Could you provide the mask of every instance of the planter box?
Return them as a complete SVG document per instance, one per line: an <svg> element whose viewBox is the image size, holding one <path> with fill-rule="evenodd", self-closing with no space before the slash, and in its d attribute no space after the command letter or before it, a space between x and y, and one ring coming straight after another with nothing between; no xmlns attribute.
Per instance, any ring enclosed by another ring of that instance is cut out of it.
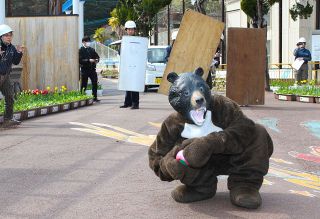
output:
<svg viewBox="0 0 320 219"><path fill-rule="evenodd" d="M279 95L275 93L274 94L275 99L279 99Z"/></svg>
<svg viewBox="0 0 320 219"><path fill-rule="evenodd" d="M59 110L59 105L53 105L55 106L50 106L49 109L49 113L55 113L59 112L60 108Z"/></svg>
<svg viewBox="0 0 320 219"><path fill-rule="evenodd" d="M315 103L315 97L311 96L297 96L297 101L301 102L310 103Z"/></svg>
<svg viewBox="0 0 320 219"><path fill-rule="evenodd" d="M27 119L35 117L37 114L37 109L31 109L33 110L29 110L25 111L25 118L23 119Z"/></svg>
<svg viewBox="0 0 320 219"><path fill-rule="evenodd" d="M0 123L3 123L4 119L4 116L2 115L0 115Z"/></svg>
<svg viewBox="0 0 320 219"><path fill-rule="evenodd" d="M296 96L294 95L288 95L282 94L278 94L278 98L279 100L290 101L295 101L296 100Z"/></svg>
<svg viewBox="0 0 320 219"><path fill-rule="evenodd" d="M80 103L81 108L82 106L86 106L87 102L86 100L81 100Z"/></svg>
<svg viewBox="0 0 320 219"><path fill-rule="evenodd" d="M41 116L49 114L49 108L51 107L45 107L41 108L38 108L37 111L37 116Z"/></svg>
<svg viewBox="0 0 320 219"><path fill-rule="evenodd" d="M80 106L80 102L78 101L74 102L72 102L70 103L70 107L71 109L75 109L79 107Z"/></svg>
<svg viewBox="0 0 320 219"><path fill-rule="evenodd" d="M320 97L315 97L315 103L316 103L320 104Z"/></svg>
<svg viewBox="0 0 320 219"><path fill-rule="evenodd" d="M60 111L65 111L70 110L70 103L67 103L59 105L60 109Z"/></svg>
<svg viewBox="0 0 320 219"><path fill-rule="evenodd" d="M21 120L25 119L25 111L19 111L21 112L16 112L13 114L13 118L15 118L17 120Z"/></svg>
<svg viewBox="0 0 320 219"><path fill-rule="evenodd" d="M93 103L93 99L92 98L90 99L85 100L87 101L86 104L88 105L92 105Z"/></svg>

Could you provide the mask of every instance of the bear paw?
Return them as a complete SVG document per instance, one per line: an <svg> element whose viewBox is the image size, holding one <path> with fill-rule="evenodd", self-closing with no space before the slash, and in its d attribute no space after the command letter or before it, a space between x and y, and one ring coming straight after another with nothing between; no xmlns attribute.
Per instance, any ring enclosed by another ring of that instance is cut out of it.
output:
<svg viewBox="0 0 320 219"><path fill-rule="evenodd" d="M187 203L199 201L209 199L213 197L216 194L217 186L215 183L214 186L208 187L190 187L185 185L181 185L175 188L171 193L172 198L177 202L182 203Z"/></svg>

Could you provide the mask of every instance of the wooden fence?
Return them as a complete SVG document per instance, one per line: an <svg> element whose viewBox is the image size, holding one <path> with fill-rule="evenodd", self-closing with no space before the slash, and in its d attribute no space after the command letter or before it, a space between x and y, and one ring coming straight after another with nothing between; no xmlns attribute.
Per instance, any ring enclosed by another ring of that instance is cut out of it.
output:
<svg viewBox="0 0 320 219"><path fill-rule="evenodd" d="M56 86L61 87L62 85L66 86L70 90L78 89L79 85L78 36L78 16L49 16L47 17L14 17L6 18L7 23L14 31L14 35L13 44L18 45L24 45L26 48L21 65L23 66L22 81L22 89L43 89L49 86L53 88Z"/></svg>

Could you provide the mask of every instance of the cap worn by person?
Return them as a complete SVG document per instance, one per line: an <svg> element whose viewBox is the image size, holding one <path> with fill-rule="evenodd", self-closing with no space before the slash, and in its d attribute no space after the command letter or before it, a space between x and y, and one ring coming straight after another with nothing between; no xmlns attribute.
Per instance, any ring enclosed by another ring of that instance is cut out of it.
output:
<svg viewBox="0 0 320 219"><path fill-rule="evenodd" d="M5 24L1 24L0 27L0 36L1 36L8 33L13 32L12 28L9 26Z"/></svg>
<svg viewBox="0 0 320 219"><path fill-rule="evenodd" d="M136 26L136 23L134 21L130 20L126 22L125 25L125 29L129 29L134 28L135 30Z"/></svg>
<svg viewBox="0 0 320 219"><path fill-rule="evenodd" d="M306 43L306 39L303 37L299 38L298 44L299 43Z"/></svg>

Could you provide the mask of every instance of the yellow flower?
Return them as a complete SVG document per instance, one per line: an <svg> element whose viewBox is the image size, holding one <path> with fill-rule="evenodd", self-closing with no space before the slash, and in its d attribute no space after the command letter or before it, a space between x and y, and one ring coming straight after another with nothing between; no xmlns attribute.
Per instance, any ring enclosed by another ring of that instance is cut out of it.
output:
<svg viewBox="0 0 320 219"><path fill-rule="evenodd" d="M46 89L49 91L50 91L50 87L48 85Z"/></svg>

